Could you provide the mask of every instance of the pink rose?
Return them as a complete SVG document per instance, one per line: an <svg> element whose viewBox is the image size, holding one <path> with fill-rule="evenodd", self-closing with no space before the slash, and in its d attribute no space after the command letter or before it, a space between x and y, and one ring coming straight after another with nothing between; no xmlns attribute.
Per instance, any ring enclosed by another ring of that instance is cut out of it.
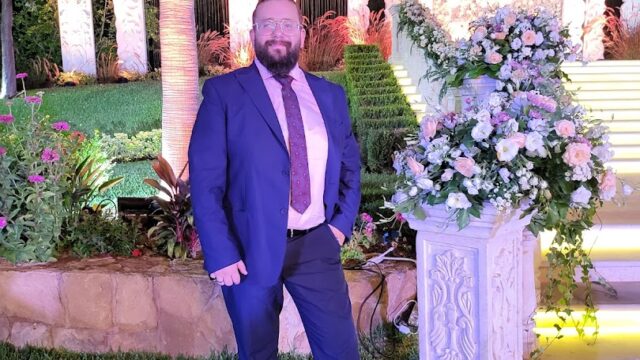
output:
<svg viewBox="0 0 640 360"><path fill-rule="evenodd" d="M492 51L493 52L490 52L485 55L485 62L486 62L490 64L497 64L503 61L503 56L500 54L496 52Z"/></svg>
<svg viewBox="0 0 640 360"><path fill-rule="evenodd" d="M507 33L505 32L497 32L493 34L493 38L497 40L504 40L506 37Z"/></svg>
<svg viewBox="0 0 640 360"><path fill-rule="evenodd" d="M518 147L519 148L524 148L526 143L526 135L522 133L518 132L516 132L508 137L508 139L514 142Z"/></svg>
<svg viewBox="0 0 640 360"><path fill-rule="evenodd" d="M598 186L600 191L600 195L603 200L608 201L612 199L615 195L617 190L617 183L615 174L611 170L607 170L605 173L600 176L599 180L599 184Z"/></svg>
<svg viewBox="0 0 640 360"><path fill-rule="evenodd" d="M487 34L487 28L483 26L480 26L476 28L472 36L472 40L475 42L478 42L482 40Z"/></svg>
<svg viewBox="0 0 640 360"><path fill-rule="evenodd" d="M424 165L423 165L417 161L412 157L409 157L407 160L408 165L411 170L415 176L417 176L421 175L424 171Z"/></svg>
<svg viewBox="0 0 640 360"><path fill-rule="evenodd" d="M511 12L510 12L506 15L505 16L504 21L505 25L510 27L516 23L517 17L515 13Z"/></svg>
<svg viewBox="0 0 640 360"><path fill-rule="evenodd" d="M431 139L435 134L437 130L438 124L438 120L432 117L428 117L426 115L423 119L422 126L422 131L425 138L426 139Z"/></svg>
<svg viewBox="0 0 640 360"><path fill-rule="evenodd" d="M564 138L575 136L575 126L573 122L566 120L560 120L555 123L555 130L558 135Z"/></svg>
<svg viewBox="0 0 640 360"><path fill-rule="evenodd" d="M473 159L464 157L460 157L455 159L454 164L454 169L466 177L470 177L474 175L475 171L474 172L475 162Z"/></svg>
<svg viewBox="0 0 640 360"><path fill-rule="evenodd" d="M524 45L526 46L530 46L535 44L536 40L536 33L532 30L527 30L522 34L521 39Z"/></svg>
<svg viewBox="0 0 640 360"><path fill-rule="evenodd" d="M582 143L570 143L567 147L563 156L563 160L568 166L574 167L586 164L590 160L591 156L591 148L588 144Z"/></svg>

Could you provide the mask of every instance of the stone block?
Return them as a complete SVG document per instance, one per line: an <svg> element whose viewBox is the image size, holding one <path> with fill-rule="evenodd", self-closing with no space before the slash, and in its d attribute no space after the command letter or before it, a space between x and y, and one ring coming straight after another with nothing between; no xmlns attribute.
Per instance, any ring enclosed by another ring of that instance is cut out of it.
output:
<svg viewBox="0 0 640 360"><path fill-rule="evenodd" d="M39 347L52 347L51 329L48 325L40 323L26 322L15 322L11 328L10 342L17 347L22 347L26 345L38 346Z"/></svg>
<svg viewBox="0 0 640 360"><path fill-rule="evenodd" d="M108 350L106 332L97 330L76 329L58 328L54 328L52 331L53 346L57 348L64 348L72 351L81 352L104 352Z"/></svg>
<svg viewBox="0 0 640 360"><path fill-rule="evenodd" d="M133 332L127 331L119 331L109 336L108 341L108 346L111 351L119 351L128 352L132 351L143 352L157 352L160 350L158 346L158 335L156 330L150 330L148 331Z"/></svg>
<svg viewBox="0 0 640 360"><path fill-rule="evenodd" d="M64 310L61 303L58 289L59 279L59 273L48 271L32 271L26 272L8 271L4 271L0 273L0 312L8 316L50 324L63 324L64 320Z"/></svg>
<svg viewBox="0 0 640 360"><path fill-rule="evenodd" d="M157 315L156 306L153 299L153 287L151 278L137 274L125 275L116 274L114 276L116 291L114 315L114 323L121 329L137 331L152 329L157 326Z"/></svg>
<svg viewBox="0 0 640 360"><path fill-rule="evenodd" d="M85 328L106 330L113 326L112 312L113 288L111 275L107 274L75 272L63 274L62 279L61 293L63 301L63 305L66 309L68 326L76 328Z"/></svg>

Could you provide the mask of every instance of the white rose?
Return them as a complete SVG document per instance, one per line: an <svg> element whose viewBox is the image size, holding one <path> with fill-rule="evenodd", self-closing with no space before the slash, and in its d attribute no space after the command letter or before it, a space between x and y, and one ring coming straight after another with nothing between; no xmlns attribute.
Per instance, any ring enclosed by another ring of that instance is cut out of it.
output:
<svg viewBox="0 0 640 360"><path fill-rule="evenodd" d="M472 206L471 205L471 204L467 198L463 193L457 192L459 193L450 193L447 198L446 205L451 208L462 209L466 209Z"/></svg>
<svg viewBox="0 0 640 360"><path fill-rule="evenodd" d="M455 172L453 169L446 169L443 173L441 177L441 179L443 182L447 182L451 180Z"/></svg>
<svg viewBox="0 0 640 360"><path fill-rule="evenodd" d="M416 182L417 186L422 189L427 190L431 190L433 187L433 181L426 177L420 177Z"/></svg>
<svg viewBox="0 0 640 360"><path fill-rule="evenodd" d="M591 152L596 156L603 162L607 162L610 161L614 154L612 150L611 151L608 144L605 145L600 145L593 148Z"/></svg>
<svg viewBox="0 0 640 360"><path fill-rule="evenodd" d="M581 186L571 194L571 198L572 204L573 205L580 207L588 207L589 200L591 196L591 192L583 186Z"/></svg>
<svg viewBox="0 0 640 360"><path fill-rule="evenodd" d="M507 162L513 160L517 154L519 149L516 143L508 139L501 139L496 145L497 156L499 160Z"/></svg>
<svg viewBox="0 0 640 360"><path fill-rule="evenodd" d="M405 193L401 191L397 191L392 197L391 202L395 204L400 204L408 200L408 195Z"/></svg>
<svg viewBox="0 0 640 360"><path fill-rule="evenodd" d="M502 98L498 93L492 92L489 98L489 105L493 107L495 107L499 106L502 102ZM502 87L499 89L496 90L500 90Z"/></svg>
<svg viewBox="0 0 640 360"><path fill-rule="evenodd" d="M544 145L543 138L541 134L537 132L532 132L527 134L526 138L525 147L526 147L528 151L534 152L538 152Z"/></svg>
<svg viewBox="0 0 640 360"><path fill-rule="evenodd" d="M519 49L522 45L522 40L521 42L520 38L515 38L511 43L511 48L515 50Z"/></svg>
<svg viewBox="0 0 640 360"><path fill-rule="evenodd" d="M489 137L489 136L493 131L493 127L490 123L489 121L481 121L476 124L472 130L471 134L474 140L476 141L480 141L485 139Z"/></svg>
<svg viewBox="0 0 640 360"><path fill-rule="evenodd" d="M491 118L491 116L490 112L485 109L483 109L476 114L475 117L479 122L489 122Z"/></svg>
<svg viewBox="0 0 640 360"><path fill-rule="evenodd" d="M409 191L409 196L412 197L416 196L418 194L418 190L419 191L417 187L413 186Z"/></svg>

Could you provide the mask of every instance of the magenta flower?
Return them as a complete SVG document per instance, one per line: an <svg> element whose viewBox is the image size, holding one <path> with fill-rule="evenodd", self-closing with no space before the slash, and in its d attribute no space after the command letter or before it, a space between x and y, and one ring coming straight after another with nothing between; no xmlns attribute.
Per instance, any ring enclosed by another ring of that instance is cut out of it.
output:
<svg viewBox="0 0 640 360"><path fill-rule="evenodd" d="M19 79L23 79L27 77L29 75L26 73L18 73L17 75L16 73L16 78Z"/></svg>
<svg viewBox="0 0 640 360"><path fill-rule="evenodd" d="M404 223L406 220L402 214L400 213L396 213L395 216L397 221L401 222L399 223Z"/></svg>
<svg viewBox="0 0 640 360"><path fill-rule="evenodd" d="M51 127L55 130L58 131L68 131L70 128L69 124L67 122L63 121L58 121L60 122L53 123Z"/></svg>
<svg viewBox="0 0 640 360"><path fill-rule="evenodd" d="M5 155L7 153L7 149L4 147L0 146L0 157Z"/></svg>
<svg viewBox="0 0 640 360"><path fill-rule="evenodd" d="M370 223L374 220L373 219L368 213L363 213L359 216L361 216L361 219L363 222Z"/></svg>
<svg viewBox="0 0 640 360"><path fill-rule="evenodd" d="M4 229L7 225L7 221L6 217L2 216L0 216L0 229Z"/></svg>
<svg viewBox="0 0 640 360"><path fill-rule="evenodd" d="M45 148L42 153L41 158L45 163L53 163L59 160L60 158L59 154L53 149L49 148Z"/></svg>
<svg viewBox="0 0 640 360"><path fill-rule="evenodd" d="M7 114L1 114L0 117L0 123L7 123L5 124L11 123L15 120L14 119L13 115Z"/></svg>
<svg viewBox="0 0 640 360"><path fill-rule="evenodd" d="M33 104L41 104L42 102L42 98L38 96L26 96L24 100L26 103Z"/></svg>
<svg viewBox="0 0 640 360"><path fill-rule="evenodd" d="M28 176L28 181L35 184L36 183L40 183L44 182L45 179L44 176L40 175L32 175Z"/></svg>

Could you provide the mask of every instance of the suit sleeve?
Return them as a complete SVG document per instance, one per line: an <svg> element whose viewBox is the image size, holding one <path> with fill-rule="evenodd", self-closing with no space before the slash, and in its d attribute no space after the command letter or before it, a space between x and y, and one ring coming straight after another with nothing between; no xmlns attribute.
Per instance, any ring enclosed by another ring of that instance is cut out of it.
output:
<svg viewBox="0 0 640 360"><path fill-rule="evenodd" d="M342 125L342 133L344 137L343 146L341 150L341 161L339 187L338 207L330 223L338 229L349 239L352 233L355 219L358 214L361 196L360 183L360 172L361 168L359 147L352 130L349 114L347 100L344 90L339 86L335 86L338 90L337 99L337 107Z"/></svg>
<svg viewBox="0 0 640 360"><path fill-rule="evenodd" d="M241 259L237 243L230 231L227 218L223 208L223 201L226 193L227 175L227 159L226 114L219 95L212 81L206 81L203 87L203 97L192 132L188 153L189 163L191 198L195 224L199 237L204 257L204 267L209 274L234 263Z"/></svg>

